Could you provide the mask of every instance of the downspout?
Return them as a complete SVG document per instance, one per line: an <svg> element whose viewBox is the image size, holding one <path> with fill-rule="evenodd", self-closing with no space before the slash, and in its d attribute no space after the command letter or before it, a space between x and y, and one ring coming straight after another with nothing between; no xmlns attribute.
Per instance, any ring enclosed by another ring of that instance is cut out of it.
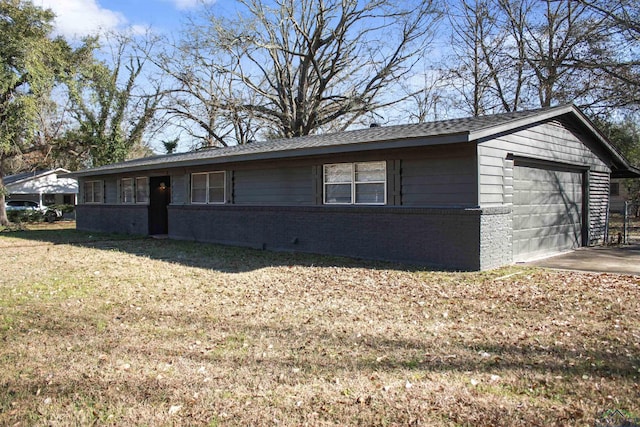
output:
<svg viewBox="0 0 640 427"><path fill-rule="evenodd" d="M603 246L607 246L608 239L609 233L609 224L610 206L608 202L607 205L605 217L605 225L603 241Z"/></svg>

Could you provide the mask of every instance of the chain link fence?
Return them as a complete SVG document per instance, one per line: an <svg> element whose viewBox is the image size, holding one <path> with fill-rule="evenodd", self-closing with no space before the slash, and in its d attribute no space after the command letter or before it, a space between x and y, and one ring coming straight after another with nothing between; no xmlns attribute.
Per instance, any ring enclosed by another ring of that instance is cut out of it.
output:
<svg viewBox="0 0 640 427"><path fill-rule="evenodd" d="M610 245L636 244L640 244L640 224L639 207L631 202L627 201L622 209L616 210L610 209L609 214L608 227L608 239L607 243Z"/></svg>

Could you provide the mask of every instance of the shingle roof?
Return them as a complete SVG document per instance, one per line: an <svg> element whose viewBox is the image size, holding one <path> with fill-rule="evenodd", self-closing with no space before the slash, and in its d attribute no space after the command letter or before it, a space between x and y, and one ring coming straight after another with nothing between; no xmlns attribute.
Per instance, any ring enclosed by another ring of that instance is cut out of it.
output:
<svg viewBox="0 0 640 427"><path fill-rule="evenodd" d="M61 174L67 173L70 171L60 168L55 169L47 170L40 170L20 173L3 177L3 184L7 185L22 181L28 179L34 178L42 176L47 175L54 172L58 172Z"/></svg>
<svg viewBox="0 0 640 427"><path fill-rule="evenodd" d="M29 172L25 172L4 177L3 176L3 181L4 185L8 185L16 182L25 179L38 176L41 172L42 171L33 171Z"/></svg>
<svg viewBox="0 0 640 427"><path fill-rule="evenodd" d="M445 120L426 123L375 127L333 133L263 141L242 145L219 148L211 148L185 153L147 157L75 172L71 176L101 175L111 173L138 171L164 167L189 166L202 164L279 158L350 151L362 151L378 149L472 141L490 134L569 113L573 113L586 120L576 107L569 105L484 116Z"/></svg>

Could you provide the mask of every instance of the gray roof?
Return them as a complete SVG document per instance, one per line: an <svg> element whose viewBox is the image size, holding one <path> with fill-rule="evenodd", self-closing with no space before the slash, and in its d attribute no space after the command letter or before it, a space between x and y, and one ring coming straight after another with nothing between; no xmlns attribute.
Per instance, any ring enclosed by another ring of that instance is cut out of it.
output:
<svg viewBox="0 0 640 427"><path fill-rule="evenodd" d="M47 175L56 172L62 174L60 175L69 173L69 171L65 169L61 168L49 170L40 170L20 173L3 177L3 182L4 186L16 183L21 181L35 178Z"/></svg>
<svg viewBox="0 0 640 427"><path fill-rule="evenodd" d="M613 149L606 139L576 107L571 105L483 116L454 119L416 124L374 127L328 134L312 135L294 138L269 140L234 146L219 148L209 148L191 152L156 156L132 160L71 173L69 176L76 177L117 173L123 173L161 168L284 158L363 151L476 141L506 131L567 114L572 114L588 127L622 165L629 166L622 156Z"/></svg>

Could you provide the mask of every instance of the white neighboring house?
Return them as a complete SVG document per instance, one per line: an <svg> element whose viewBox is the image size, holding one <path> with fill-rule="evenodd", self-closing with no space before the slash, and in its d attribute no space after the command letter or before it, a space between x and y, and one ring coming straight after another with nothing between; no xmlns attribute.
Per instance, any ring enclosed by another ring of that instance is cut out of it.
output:
<svg viewBox="0 0 640 427"><path fill-rule="evenodd" d="M22 173L4 177L3 181L8 194L5 200L27 200L39 203L40 207L45 206L64 204L71 205L76 205L78 190L78 183L75 178L59 177L61 175L69 173L68 169L58 168L57 169Z"/></svg>

